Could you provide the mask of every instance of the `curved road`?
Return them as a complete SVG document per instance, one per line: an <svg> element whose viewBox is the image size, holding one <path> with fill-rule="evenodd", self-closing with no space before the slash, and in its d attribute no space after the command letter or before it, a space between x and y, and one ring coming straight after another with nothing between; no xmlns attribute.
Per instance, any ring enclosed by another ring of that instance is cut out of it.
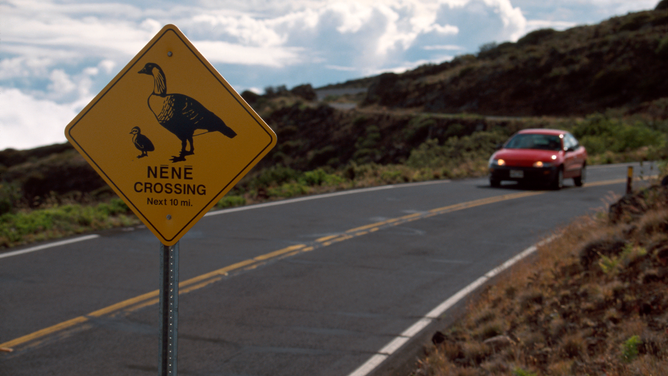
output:
<svg viewBox="0 0 668 376"><path fill-rule="evenodd" d="M605 196L624 194L627 164L589 168L586 187L575 189L569 179L562 191L527 190L510 184L498 189L490 188L486 179L396 185L309 197L208 213L180 242L179 374L187 375L347 375L388 374L414 361L415 350L428 335L448 321L447 300L514 256L553 233L556 228L575 217L603 208ZM157 375L158 351L158 310L157 303L159 244L149 230L138 228L106 232L95 236L73 239L68 244L27 247L0 254L0 347L13 347L12 353L0 353L0 375ZM646 162L642 173L646 176L656 172Z"/></svg>

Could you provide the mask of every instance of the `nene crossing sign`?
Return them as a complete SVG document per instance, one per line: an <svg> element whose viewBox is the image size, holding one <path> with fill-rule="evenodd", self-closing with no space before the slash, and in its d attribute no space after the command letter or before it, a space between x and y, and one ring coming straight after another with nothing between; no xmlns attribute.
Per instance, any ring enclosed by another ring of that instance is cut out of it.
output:
<svg viewBox="0 0 668 376"><path fill-rule="evenodd" d="M268 126L198 51L175 25L166 25L81 112L66 128L65 135L71 143L164 245L173 246L211 208L261 159L276 145L276 135Z"/></svg>

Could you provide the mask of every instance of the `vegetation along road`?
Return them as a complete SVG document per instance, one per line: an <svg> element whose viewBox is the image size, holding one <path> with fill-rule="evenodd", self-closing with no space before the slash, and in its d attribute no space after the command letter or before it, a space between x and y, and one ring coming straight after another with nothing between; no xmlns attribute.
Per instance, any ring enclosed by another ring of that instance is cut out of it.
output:
<svg viewBox="0 0 668 376"><path fill-rule="evenodd" d="M179 337L179 371L185 375L331 375L408 374L402 370L415 363L415 349L451 319L452 311L443 302L513 257L554 233L558 227L575 217L601 209L611 194L624 194L627 164L589 167L589 181L580 189L570 183L560 191L537 190L507 185L497 189L490 188L486 178L393 185L327 194L211 212L181 240L181 283ZM4 283L0 298L0 346L15 349L10 353L0 353L0 375L155 375L158 361L158 242L147 229L135 228L100 233L71 243L36 249L28 246L0 254L0 275ZM651 173L646 162L643 174Z"/></svg>

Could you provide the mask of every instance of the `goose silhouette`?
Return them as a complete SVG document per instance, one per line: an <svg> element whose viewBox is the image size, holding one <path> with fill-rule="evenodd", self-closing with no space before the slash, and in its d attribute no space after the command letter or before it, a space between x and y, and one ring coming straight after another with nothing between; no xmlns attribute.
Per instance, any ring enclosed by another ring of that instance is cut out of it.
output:
<svg viewBox="0 0 668 376"><path fill-rule="evenodd" d="M219 132L232 139L236 136L236 132L229 127L216 115L196 100L183 94L168 94L165 75L162 69L157 64L149 62L137 73L151 75L154 79L153 93L148 98L148 106L155 116L159 124L179 138L182 146L179 156L172 157L172 162L185 161L185 156L194 154L193 135L198 128L210 132ZM189 150L185 150L188 143L190 144Z"/></svg>
<svg viewBox="0 0 668 376"><path fill-rule="evenodd" d="M141 154L136 158L140 158L148 156L147 152L154 151L154 146L148 137L142 134L140 128L136 125L129 133L133 135L132 139L133 143L137 149L141 151Z"/></svg>

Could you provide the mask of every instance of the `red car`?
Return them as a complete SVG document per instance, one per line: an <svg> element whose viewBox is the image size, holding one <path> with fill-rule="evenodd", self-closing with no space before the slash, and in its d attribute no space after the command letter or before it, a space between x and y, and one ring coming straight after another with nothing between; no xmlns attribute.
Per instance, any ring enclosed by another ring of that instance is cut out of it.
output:
<svg viewBox="0 0 668 376"><path fill-rule="evenodd" d="M490 183L491 187L498 187L502 181L507 180L523 182L544 182L554 189L561 189L564 179L572 178L576 186L582 186L585 181L587 152L570 133L562 130L544 129L526 129L515 134L498 150L489 159Z"/></svg>

